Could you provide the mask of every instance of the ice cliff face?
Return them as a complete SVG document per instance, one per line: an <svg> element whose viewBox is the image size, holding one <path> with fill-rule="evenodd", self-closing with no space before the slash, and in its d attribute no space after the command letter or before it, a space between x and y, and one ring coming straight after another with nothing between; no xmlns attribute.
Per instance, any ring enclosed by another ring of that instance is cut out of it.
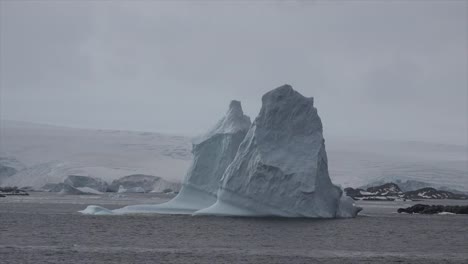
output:
<svg viewBox="0 0 468 264"><path fill-rule="evenodd" d="M82 188L87 187L95 190L99 192L106 192L108 186L106 182L98 178L95 178L87 176L73 175L69 175L64 181L64 183L76 188Z"/></svg>
<svg viewBox="0 0 468 264"><path fill-rule="evenodd" d="M240 145L251 125L250 117L244 115L240 101L232 101L226 114L209 132L194 140L193 145L193 161L183 181L182 187L178 195L172 200L164 204L158 205L147 205L131 206L116 210L117 213L124 212L148 212L171 213L192 213L203 208L209 207L216 202L216 197L221 177L234 158Z"/></svg>
<svg viewBox="0 0 468 264"><path fill-rule="evenodd" d="M288 85L284 85L265 94L262 99L262 107L259 115L249 130L233 161L224 173L215 204L210 207L196 212L195 214L233 215L248 216L318 217L345 217L354 216L358 211L346 197L342 198L342 191L332 184L328 172L327 156L322 131L322 123L313 104L313 98L307 98L295 91Z"/></svg>

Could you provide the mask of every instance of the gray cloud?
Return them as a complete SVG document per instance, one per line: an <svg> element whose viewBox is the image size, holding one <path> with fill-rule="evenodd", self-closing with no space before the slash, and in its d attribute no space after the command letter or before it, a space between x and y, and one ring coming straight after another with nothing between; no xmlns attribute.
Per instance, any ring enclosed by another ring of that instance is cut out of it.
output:
<svg viewBox="0 0 468 264"><path fill-rule="evenodd" d="M466 144L467 126L467 1L345 1L321 2L302 1L240 2L189 2L141 1L135 2L79 1L2 1L0 23L1 118L86 127L162 131L192 134L205 130L224 112L230 99L241 99L247 114L255 118L260 106L260 98L263 93L287 82L305 95L314 97L325 127L325 134L334 137L360 137L434 141Z"/></svg>

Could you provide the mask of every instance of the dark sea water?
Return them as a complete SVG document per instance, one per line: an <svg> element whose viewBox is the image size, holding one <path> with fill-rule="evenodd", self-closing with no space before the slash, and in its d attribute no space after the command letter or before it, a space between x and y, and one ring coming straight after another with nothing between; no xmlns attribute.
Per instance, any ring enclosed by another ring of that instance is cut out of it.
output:
<svg viewBox="0 0 468 264"><path fill-rule="evenodd" d="M165 215L90 216L77 213L89 204L101 205L112 209L131 204L158 203L171 198L163 195L128 195L124 197L96 196L64 196L47 193L33 193L28 197L14 197L0 198L0 263L341 263L468 263L468 215L408 215L395 213L398 207L409 206L416 202L362 202L358 204L365 208L359 217L352 219L335 219L329 220L307 219L200 217ZM443 200L429 202L444 204L468 204L468 200L463 202Z"/></svg>

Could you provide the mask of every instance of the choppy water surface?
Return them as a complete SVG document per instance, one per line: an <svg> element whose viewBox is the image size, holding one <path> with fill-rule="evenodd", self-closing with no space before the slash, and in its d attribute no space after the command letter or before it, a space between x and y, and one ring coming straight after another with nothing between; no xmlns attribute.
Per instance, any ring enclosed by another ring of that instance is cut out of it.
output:
<svg viewBox="0 0 468 264"><path fill-rule="evenodd" d="M0 263L309 263L313 262L330 263L468 263L468 216L456 215L406 215L396 214L396 208L413 204L409 202L361 202L364 210L360 216L354 219L317 220L311 219L200 217L160 215L91 216L77 213L89 204L101 205L112 209L131 204L158 203L171 198L159 195L128 195L124 197L94 196L63 196L47 193L33 193L28 197L14 197L0 198ZM432 201L444 204L467 204L468 202L446 201Z"/></svg>

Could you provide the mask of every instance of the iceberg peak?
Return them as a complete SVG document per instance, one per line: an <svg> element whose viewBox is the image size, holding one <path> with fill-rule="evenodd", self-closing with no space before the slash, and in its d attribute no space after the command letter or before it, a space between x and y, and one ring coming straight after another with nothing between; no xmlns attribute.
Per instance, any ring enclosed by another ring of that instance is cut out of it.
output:
<svg viewBox="0 0 468 264"><path fill-rule="evenodd" d="M244 115L241 104L241 102L236 100L232 100L229 105L228 110L223 118L219 120L213 128L203 135L193 140L193 144L198 144L217 134L233 134L237 132L245 130L246 132L250 128L251 122L250 117Z"/></svg>
<svg viewBox="0 0 468 264"><path fill-rule="evenodd" d="M314 100L313 97L306 97L296 91L289 85L283 85L265 94L262 98L262 107L258 116L255 121L255 125L262 131L265 136L277 138L278 137L286 137L285 140L291 139L295 139L300 135L304 136L319 133L320 137L314 137L317 139L322 136L322 123L316 109L313 104Z"/></svg>
<svg viewBox="0 0 468 264"><path fill-rule="evenodd" d="M235 111L237 113L243 114L243 110L241 104L241 102L236 100L232 100L229 105L229 111Z"/></svg>
<svg viewBox="0 0 468 264"><path fill-rule="evenodd" d="M295 102L294 101L307 99L308 101L312 102L312 106L313 104L313 97L308 98L304 96L298 92L293 89L291 85L287 84L286 84L272 90L268 92L262 96L262 104L277 103L282 101L286 101L291 103Z"/></svg>

